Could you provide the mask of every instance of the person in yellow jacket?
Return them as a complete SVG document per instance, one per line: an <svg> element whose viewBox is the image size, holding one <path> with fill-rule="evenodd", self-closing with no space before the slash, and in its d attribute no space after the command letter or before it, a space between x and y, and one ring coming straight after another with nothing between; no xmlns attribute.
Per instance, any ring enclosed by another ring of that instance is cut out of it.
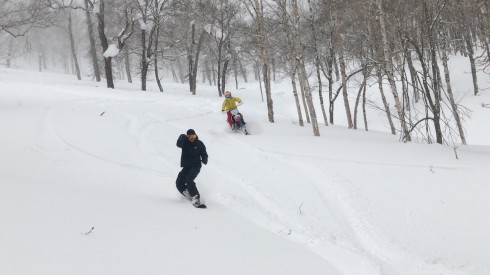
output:
<svg viewBox="0 0 490 275"><path fill-rule="evenodd" d="M232 96L230 91L225 91L224 93L225 99L222 104L222 113L226 112L227 114L227 121L232 129L234 128L234 115L238 114L240 115L242 119L242 123L245 125L242 114L238 112L237 108L237 104L238 106L242 104L242 102L240 98Z"/></svg>

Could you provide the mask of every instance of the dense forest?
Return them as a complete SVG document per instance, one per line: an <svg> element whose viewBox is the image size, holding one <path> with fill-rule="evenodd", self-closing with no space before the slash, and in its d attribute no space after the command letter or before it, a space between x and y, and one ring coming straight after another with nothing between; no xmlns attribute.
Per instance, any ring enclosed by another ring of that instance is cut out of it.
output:
<svg viewBox="0 0 490 275"><path fill-rule="evenodd" d="M290 81L296 106L299 126L311 125L314 135L319 135L319 125L335 124L334 107L344 107L349 128L368 128L366 116L366 91L368 85L377 85L382 101L377 107L386 114L386 121L392 134L400 136L402 141L409 142L413 135L422 135L428 143L448 143L457 137L459 143L466 144L463 120L468 111L459 104L451 85L449 58L458 54L467 58L471 67L471 82L474 96L486 91L479 86L478 73L490 74L490 3L486 0L229 0L14 0L0 2L0 65L12 68L14 60L23 59L33 64L41 71L57 68L81 78L88 77L105 83L108 88L115 88L115 79L141 83L141 90L146 91L149 82L158 86L159 91L164 92L163 76L188 85L190 94L195 95L203 83L216 86L216 95L221 96L226 89L237 89L242 82L257 81L264 92L269 122L274 122L274 103L271 83L281 80ZM355 80L358 88L353 90L349 82ZM363 119L363 123L358 121L358 112Z"/></svg>

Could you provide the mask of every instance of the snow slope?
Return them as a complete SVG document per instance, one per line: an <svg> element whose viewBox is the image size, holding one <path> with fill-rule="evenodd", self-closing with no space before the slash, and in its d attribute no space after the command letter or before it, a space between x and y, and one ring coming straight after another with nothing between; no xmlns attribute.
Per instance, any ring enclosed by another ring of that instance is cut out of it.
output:
<svg viewBox="0 0 490 275"><path fill-rule="evenodd" d="M310 126L300 127L295 124L294 105L286 83L276 85L274 97L276 123L267 122L266 110L254 83L233 93L246 103L241 107L251 136L229 132L220 111L221 100L213 87L201 86L196 96L189 95L186 85L165 83L165 93L138 91L138 87L119 82L116 90L105 89L103 83L76 81L65 75L11 70L2 70L0 76L0 183L0 274L380 274L489 274L490 220L486 212L490 205L490 147L483 145L460 146L455 152L451 146L399 143L398 137L375 131L349 130L339 126L321 127L321 137L313 137ZM207 146L210 163L202 169L196 182L209 209L195 209L176 192L174 182L179 169L180 151L175 145L177 136L192 127ZM478 108L478 101L490 99L486 94L470 103L478 118L488 121L489 109Z"/></svg>

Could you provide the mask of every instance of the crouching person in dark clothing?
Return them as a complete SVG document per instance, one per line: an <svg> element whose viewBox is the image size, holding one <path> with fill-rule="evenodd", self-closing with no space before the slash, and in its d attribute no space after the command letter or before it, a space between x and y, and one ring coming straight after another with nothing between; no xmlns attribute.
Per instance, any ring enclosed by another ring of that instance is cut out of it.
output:
<svg viewBox="0 0 490 275"><path fill-rule="evenodd" d="M201 166L202 168L201 162L206 165L208 161L208 157L204 143L200 140L193 129L188 129L187 135L183 134L180 135L177 141L177 147L182 148L181 161L181 165L182 169L178 175L176 182L176 186L179 192L185 196L191 198L193 206L197 206L201 205L199 192L194 181L200 172Z"/></svg>

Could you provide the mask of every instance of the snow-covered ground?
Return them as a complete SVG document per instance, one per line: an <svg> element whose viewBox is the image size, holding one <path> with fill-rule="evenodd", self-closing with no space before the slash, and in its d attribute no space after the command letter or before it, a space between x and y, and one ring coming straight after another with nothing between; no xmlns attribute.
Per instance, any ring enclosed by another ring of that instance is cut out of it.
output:
<svg viewBox="0 0 490 275"><path fill-rule="evenodd" d="M0 274L256 274L428 274L490 274L490 219L488 213L490 206L490 109L481 108L481 102L490 102L490 91L484 91L479 97L461 96L462 104L473 110L473 119L467 122L468 142L476 145L460 146L456 149L458 160L452 146L416 143L400 143L398 137L381 131L350 130L340 126L321 126L321 137L313 137L310 125L298 127L291 93L286 80L274 86L275 124L270 123L256 83L249 84L232 93L245 101L241 109L251 136L230 132L220 111L221 101L215 87L199 86L197 96L189 95L187 84L164 83L165 93L137 91L139 86L118 82L115 90L106 89L103 83L74 80L73 76L0 69ZM175 178L179 171L180 151L175 145L178 135L193 127L208 149L209 164L202 169L196 183L209 209L194 209L175 189ZM380 130L384 127L383 117L370 114L371 123ZM488 86L488 79L482 79L482 86ZM342 110L337 106L339 122Z"/></svg>

